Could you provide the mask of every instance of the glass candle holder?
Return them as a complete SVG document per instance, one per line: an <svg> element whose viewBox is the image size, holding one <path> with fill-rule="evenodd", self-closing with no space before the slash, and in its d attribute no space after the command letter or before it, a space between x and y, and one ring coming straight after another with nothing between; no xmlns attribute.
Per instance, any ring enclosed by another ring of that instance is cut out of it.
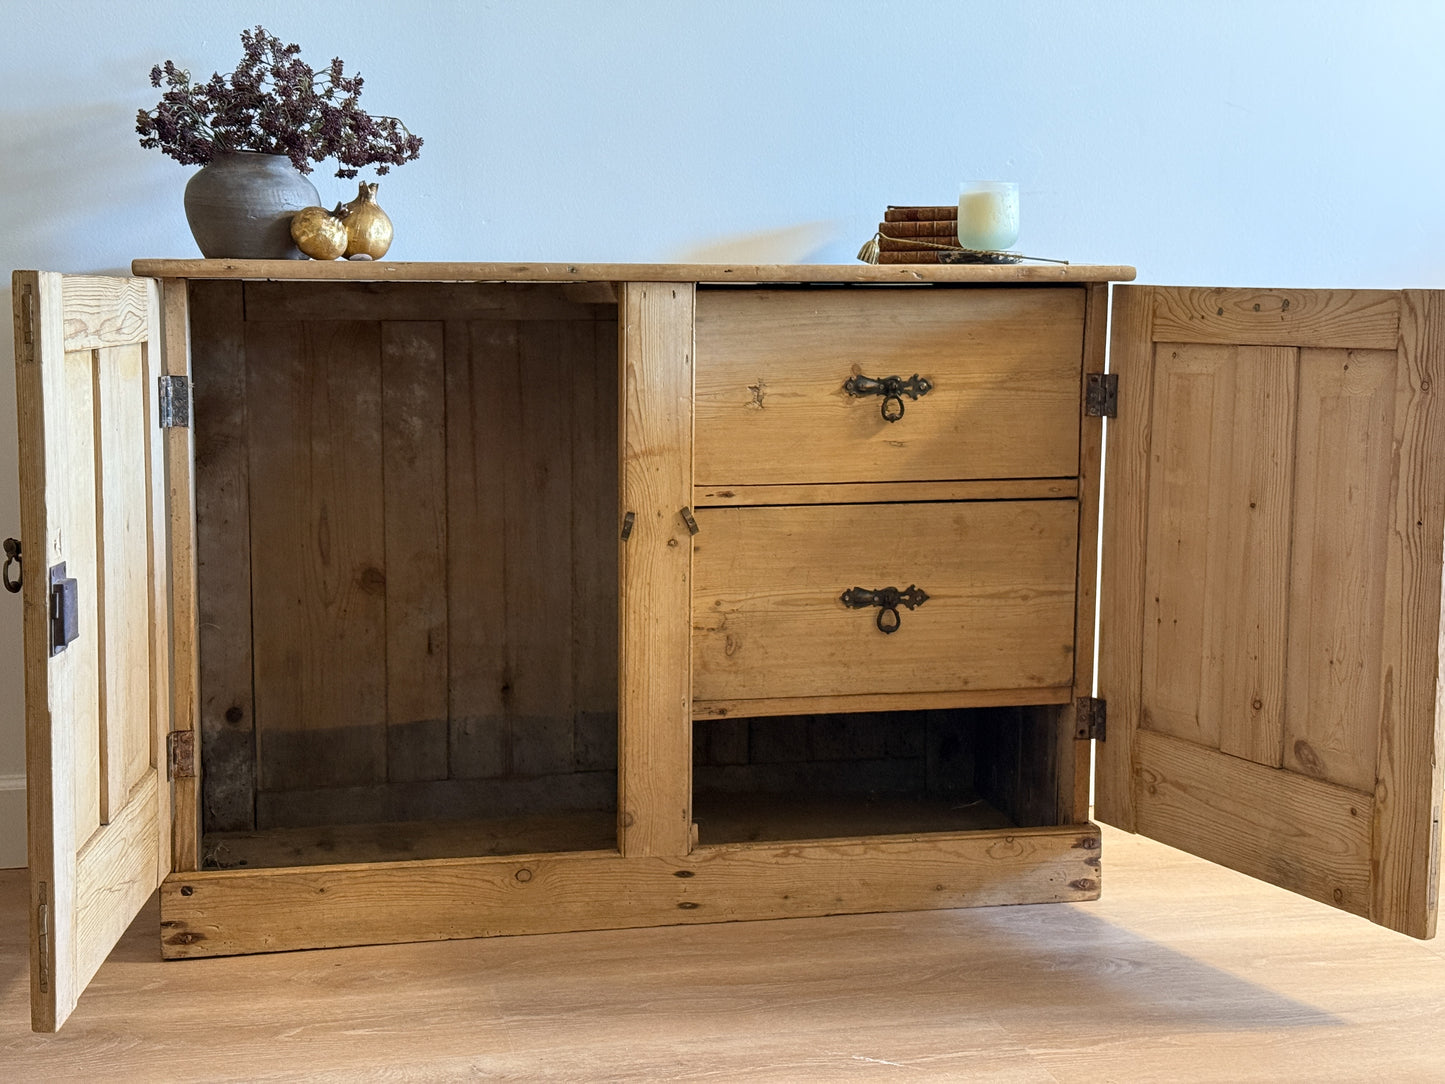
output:
<svg viewBox="0 0 1445 1084"><path fill-rule="evenodd" d="M957 228L959 243L963 248L987 251L1004 251L1016 242L1019 234L1019 191L1017 182L974 181L962 183L959 198Z"/></svg>

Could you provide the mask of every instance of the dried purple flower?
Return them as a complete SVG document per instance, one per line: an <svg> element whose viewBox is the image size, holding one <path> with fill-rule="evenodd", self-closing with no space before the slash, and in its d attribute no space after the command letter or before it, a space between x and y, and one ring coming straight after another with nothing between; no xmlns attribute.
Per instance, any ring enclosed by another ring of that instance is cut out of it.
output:
<svg viewBox="0 0 1445 1084"><path fill-rule="evenodd" d="M363 84L360 74L347 78L341 58L334 58L320 74L300 59L300 46L285 43L259 26L241 32L243 59L228 77L215 72L205 83L191 84L190 73L168 60L149 71L151 86L166 88L154 110L138 112L136 129L143 147L157 149L183 164L205 164L224 152L247 151L287 155L300 173L311 173L312 163L334 158L340 164L336 176L353 179L362 167L375 165L378 174L417 158L423 142L394 117L367 114L357 104Z"/></svg>

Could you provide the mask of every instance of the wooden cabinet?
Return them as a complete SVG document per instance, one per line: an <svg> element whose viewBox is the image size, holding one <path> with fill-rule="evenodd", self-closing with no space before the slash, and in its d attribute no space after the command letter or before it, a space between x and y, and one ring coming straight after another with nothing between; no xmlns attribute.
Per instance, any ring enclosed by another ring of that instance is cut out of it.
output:
<svg viewBox="0 0 1445 1084"><path fill-rule="evenodd" d="M1434 389L1443 371L1441 294L1115 288L1108 488L1102 486L1108 281L1132 278L1131 268L546 266L139 261L130 280L16 272L35 1027L57 1028L121 931L159 885L162 954L183 957L368 943L871 911L1094 899L1100 890L1099 833L1089 821L1090 743L1096 736L1098 815L1420 937L1434 933L1443 744L1437 722L1445 436ZM1098 699L1092 686L1101 489L1106 492Z"/></svg>

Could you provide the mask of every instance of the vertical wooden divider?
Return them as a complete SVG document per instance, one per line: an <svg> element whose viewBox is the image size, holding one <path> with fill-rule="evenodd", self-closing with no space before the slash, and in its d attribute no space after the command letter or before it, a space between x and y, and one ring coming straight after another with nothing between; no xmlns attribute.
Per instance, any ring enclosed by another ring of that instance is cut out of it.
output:
<svg viewBox="0 0 1445 1084"><path fill-rule="evenodd" d="M1136 831L1134 788L1135 738L1141 706L1140 668L1145 587L1144 544L1148 529L1147 506L1153 389L1153 347L1154 289L1125 286L1113 289L1110 369L1121 378L1117 420L1110 423L1107 451L1101 593L1110 603L1102 609L1099 636L1099 695L1108 701L1110 737L1095 748L1095 817L1130 832Z"/></svg>
<svg viewBox="0 0 1445 1084"><path fill-rule="evenodd" d="M165 475L168 492L171 592L170 603L172 643L172 728L177 731L190 730L196 738L195 762L199 767L201 755L197 722L199 705L195 534L194 455L194 431L189 426L170 428L165 432ZM199 869L200 832L199 773L191 777L174 780L171 786L172 810L171 851L169 862L161 866L180 873ZM184 279L164 279L161 284L163 319L163 372L191 380L188 284Z"/></svg>
<svg viewBox="0 0 1445 1084"><path fill-rule="evenodd" d="M618 824L619 850L626 856L685 855L691 850L691 536L682 511L691 505L693 434L693 327L695 288L691 283L628 282L619 289L620 461L619 535L631 516L630 537L620 542Z"/></svg>

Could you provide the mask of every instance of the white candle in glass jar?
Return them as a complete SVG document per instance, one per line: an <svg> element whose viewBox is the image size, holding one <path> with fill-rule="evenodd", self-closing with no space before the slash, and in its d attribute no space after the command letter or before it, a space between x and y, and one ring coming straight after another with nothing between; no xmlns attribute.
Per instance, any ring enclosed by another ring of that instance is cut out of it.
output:
<svg viewBox="0 0 1445 1084"><path fill-rule="evenodd" d="M957 223L959 243L963 248L990 251L1006 250L1017 241L1019 230L1019 196L1017 182L964 182L960 192Z"/></svg>

